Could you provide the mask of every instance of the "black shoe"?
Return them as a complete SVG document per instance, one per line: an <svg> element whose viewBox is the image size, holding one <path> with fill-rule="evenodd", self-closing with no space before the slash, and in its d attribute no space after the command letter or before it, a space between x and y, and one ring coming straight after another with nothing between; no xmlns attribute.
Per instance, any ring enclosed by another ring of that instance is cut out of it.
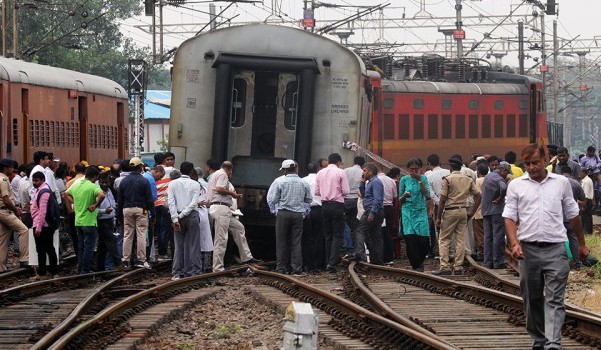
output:
<svg viewBox="0 0 601 350"><path fill-rule="evenodd" d="M338 272L336 267L335 266L331 266L329 264L326 268L326 271L332 273L336 273Z"/></svg>
<svg viewBox="0 0 601 350"><path fill-rule="evenodd" d="M250 259L244 262L241 263L244 264L256 264L261 263L264 261L260 259L257 259L253 257L253 258Z"/></svg>
<svg viewBox="0 0 601 350"><path fill-rule="evenodd" d="M452 271L450 270L435 270L431 272L434 275L439 276L448 275L452 275Z"/></svg>
<svg viewBox="0 0 601 350"><path fill-rule="evenodd" d="M495 267L492 268L496 269L505 269L507 268L507 264L503 263L504 264L501 264Z"/></svg>
<svg viewBox="0 0 601 350"><path fill-rule="evenodd" d="M463 275L464 273L463 269L456 269L453 271L453 275Z"/></svg>
<svg viewBox="0 0 601 350"><path fill-rule="evenodd" d="M30 268L30 264L29 266L28 262L19 262L19 267L22 268Z"/></svg>

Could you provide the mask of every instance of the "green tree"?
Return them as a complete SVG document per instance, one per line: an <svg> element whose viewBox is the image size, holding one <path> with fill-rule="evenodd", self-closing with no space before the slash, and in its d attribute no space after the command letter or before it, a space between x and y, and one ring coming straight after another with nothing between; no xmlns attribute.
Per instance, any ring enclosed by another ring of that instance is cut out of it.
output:
<svg viewBox="0 0 601 350"><path fill-rule="evenodd" d="M140 48L122 35L119 29L119 21L138 15L142 12L142 3L138 0L80 0L60 2L39 0L31 3L35 6L21 6L18 11L20 58L25 60L101 76L115 81L127 88L127 59L144 59L151 64L151 56L149 48ZM169 73L164 67L150 65L149 86L165 89L169 89L170 85Z"/></svg>

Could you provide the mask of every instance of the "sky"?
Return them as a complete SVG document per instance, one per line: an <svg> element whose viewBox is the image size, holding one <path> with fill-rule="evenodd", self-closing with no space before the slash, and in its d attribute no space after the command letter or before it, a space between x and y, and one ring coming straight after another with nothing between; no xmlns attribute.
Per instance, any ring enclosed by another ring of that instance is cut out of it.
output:
<svg viewBox="0 0 601 350"><path fill-rule="evenodd" d="M553 19L558 21L558 36L568 40L580 35L577 39L592 39L597 36L600 47L595 49L587 58L594 59L601 56L601 27L598 23L598 16L601 11L601 0L560 0L558 4L558 16L545 16L548 50L552 49L551 33ZM275 11L288 21L302 18L303 0L264 0L254 4L234 4L226 9L228 2L216 2L217 13L223 10L223 18L232 18L232 22L256 22L263 21L269 17L272 3L281 11ZM406 19L416 16L455 17L455 0L389 0L390 5L384 9L384 18L400 18L404 12ZM444 36L438 32L436 28L417 28L386 30L382 38L379 30L369 29L359 30L356 24L355 33L348 41L357 43L379 41L411 43L444 42ZM488 16L492 15L504 16L515 10L514 14L531 17L532 12L538 9L522 0L463 0L463 16ZM164 11L164 24L198 24L193 30L196 31L209 21L207 1L187 0L182 7L165 6ZM148 27L151 22L151 17L141 16L122 22L122 32L140 45L151 45L151 36L135 26L142 25ZM497 29L465 26L467 40L480 41L486 32L490 32L491 36L499 39L517 37L517 28L513 26L502 26ZM316 9L315 16L319 26L319 19L339 19L355 13L357 8L322 8ZM164 37L166 51L175 47L195 34L167 34ZM324 3L340 5L377 5L386 1L363 0L323 0ZM502 59L504 64L517 65L517 53L509 53ZM540 35L530 29L527 23L524 37L539 42ZM366 17L374 20L370 23L378 23L378 13ZM490 50L502 52L506 49L497 45ZM540 29L540 19L534 21L534 29ZM566 47L564 51L577 51L577 44L570 48ZM535 60L526 61L526 67L536 64ZM528 52L532 56L540 56L540 52ZM276 17L271 17L274 23L278 21ZM395 22L400 25L407 22ZM485 39L483 46L488 45ZM544 4L547 0L539 0Z"/></svg>

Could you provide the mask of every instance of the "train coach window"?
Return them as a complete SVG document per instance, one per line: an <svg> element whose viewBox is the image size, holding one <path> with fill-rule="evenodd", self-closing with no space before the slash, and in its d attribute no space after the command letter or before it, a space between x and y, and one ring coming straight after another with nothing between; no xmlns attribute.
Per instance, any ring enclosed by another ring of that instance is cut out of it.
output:
<svg viewBox="0 0 601 350"><path fill-rule="evenodd" d="M408 140L409 138L409 128L410 130L409 115L407 114L401 114L400 116L399 114L398 131L398 137L399 139Z"/></svg>
<svg viewBox="0 0 601 350"><path fill-rule="evenodd" d="M495 115L494 118L494 137L497 138L502 138L503 136L503 129L504 131L503 122L503 115Z"/></svg>
<svg viewBox="0 0 601 350"><path fill-rule="evenodd" d="M516 115L512 114L511 115L507 115L507 131L506 136L509 137L515 137L516 135Z"/></svg>
<svg viewBox="0 0 601 350"><path fill-rule="evenodd" d="M449 99L443 99L442 102L442 109L451 109L452 107L452 101Z"/></svg>
<svg viewBox="0 0 601 350"><path fill-rule="evenodd" d="M480 107L479 106L478 100L470 100L469 103L469 109L472 110L476 110Z"/></svg>
<svg viewBox="0 0 601 350"><path fill-rule="evenodd" d="M292 81L287 83L285 93L283 97L284 121L284 125L286 129L291 130L296 130L297 115L298 93L298 81Z"/></svg>
<svg viewBox="0 0 601 350"><path fill-rule="evenodd" d="M479 116L477 115L469 115L469 137L470 139L479 137Z"/></svg>
<svg viewBox="0 0 601 350"><path fill-rule="evenodd" d="M383 106L384 109L393 109L394 107L394 98L387 98L389 99L384 99Z"/></svg>
<svg viewBox="0 0 601 350"><path fill-rule="evenodd" d="M504 105L504 104L503 100L495 100L494 105L494 109L497 110L502 110Z"/></svg>
<svg viewBox="0 0 601 350"><path fill-rule="evenodd" d="M482 115L482 138L490 138L491 136L491 115Z"/></svg>
<svg viewBox="0 0 601 350"><path fill-rule="evenodd" d="M34 147L35 134L34 127L34 122L33 120L29 120L29 129L28 127L29 133L29 145L30 147Z"/></svg>
<svg viewBox="0 0 601 350"><path fill-rule="evenodd" d="M529 129L528 124L528 116L525 114L520 114L519 117L519 137L527 137L529 133L528 134Z"/></svg>
<svg viewBox="0 0 601 350"><path fill-rule="evenodd" d="M13 142L12 142L14 146L18 146L19 139L18 138L18 122L17 118L13 118L12 124Z"/></svg>
<svg viewBox="0 0 601 350"><path fill-rule="evenodd" d="M242 127L245 122L245 117L246 95L247 84L245 80L241 78L235 78L234 81L234 85L232 93L231 125L231 127Z"/></svg>
<svg viewBox="0 0 601 350"><path fill-rule="evenodd" d="M413 139L424 139L424 115L414 115L413 118Z"/></svg>
<svg viewBox="0 0 601 350"><path fill-rule="evenodd" d="M465 119L465 115L456 115L455 118L455 138L458 139L464 139L465 137L465 126L466 124Z"/></svg>
<svg viewBox="0 0 601 350"><path fill-rule="evenodd" d="M537 91L536 97L537 99L538 112L543 112L544 110L544 100L542 97L542 91Z"/></svg>
<svg viewBox="0 0 601 350"><path fill-rule="evenodd" d="M414 99L413 104L414 109L423 109L425 104L423 99Z"/></svg>
<svg viewBox="0 0 601 350"><path fill-rule="evenodd" d="M438 115L432 114L433 115L428 115L428 139L438 139Z"/></svg>
<svg viewBox="0 0 601 350"><path fill-rule="evenodd" d="M394 130L395 132L394 123L394 114L384 114L383 117L383 128L382 132L384 141L385 140L393 140L394 138Z"/></svg>
<svg viewBox="0 0 601 350"><path fill-rule="evenodd" d="M528 110L528 104L527 100L520 100L519 103L519 109L522 110Z"/></svg>
<svg viewBox="0 0 601 350"><path fill-rule="evenodd" d="M450 115L442 115L442 139L451 139L452 135L452 116Z"/></svg>

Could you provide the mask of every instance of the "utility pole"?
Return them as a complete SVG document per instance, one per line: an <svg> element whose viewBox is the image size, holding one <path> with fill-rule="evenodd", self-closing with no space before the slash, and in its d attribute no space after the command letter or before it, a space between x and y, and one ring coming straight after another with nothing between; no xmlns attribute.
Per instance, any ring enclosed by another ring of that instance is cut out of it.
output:
<svg viewBox="0 0 601 350"><path fill-rule="evenodd" d="M2 17L1 21L2 29L2 55L3 57L7 57L6 38L6 0L2 0L1 9L2 14L1 12Z"/></svg>
<svg viewBox="0 0 601 350"><path fill-rule="evenodd" d="M519 72L520 76L525 74L524 65L524 58L525 60L524 53L524 25L523 21L518 21L518 48L519 68Z"/></svg>
<svg viewBox="0 0 601 350"><path fill-rule="evenodd" d="M461 14L462 7L461 0L456 0L456 6L455 4L456 14L456 30L453 37L457 40L457 65L459 81L464 83L465 79L465 74L462 63L463 49L462 45L462 41L465 37L465 33L462 29L462 12Z"/></svg>
<svg viewBox="0 0 601 350"><path fill-rule="evenodd" d="M134 126L133 130L134 136L134 155L139 157L144 149L144 100L146 92L147 80L147 63L143 60L133 59L128 61L128 95L134 97Z"/></svg>
<svg viewBox="0 0 601 350"><path fill-rule="evenodd" d="M553 74L553 104L554 108L553 113L553 119L555 124L557 124L558 118L558 99L559 81L558 77L559 73L558 66L559 62L558 61L558 52L559 48L557 34L557 20L553 20L553 62L554 67Z"/></svg>
<svg viewBox="0 0 601 350"><path fill-rule="evenodd" d="M542 62L542 67L547 68L546 57L547 59L546 50L546 42L545 29L544 12L541 12L540 16L541 22L541 40L542 48L541 46ZM546 73L547 73L546 69L541 70L542 76L542 96L543 110L546 110Z"/></svg>
<svg viewBox="0 0 601 350"><path fill-rule="evenodd" d="M17 14L18 6L15 1L13 4L13 58L17 59L19 58L18 49L18 25Z"/></svg>

